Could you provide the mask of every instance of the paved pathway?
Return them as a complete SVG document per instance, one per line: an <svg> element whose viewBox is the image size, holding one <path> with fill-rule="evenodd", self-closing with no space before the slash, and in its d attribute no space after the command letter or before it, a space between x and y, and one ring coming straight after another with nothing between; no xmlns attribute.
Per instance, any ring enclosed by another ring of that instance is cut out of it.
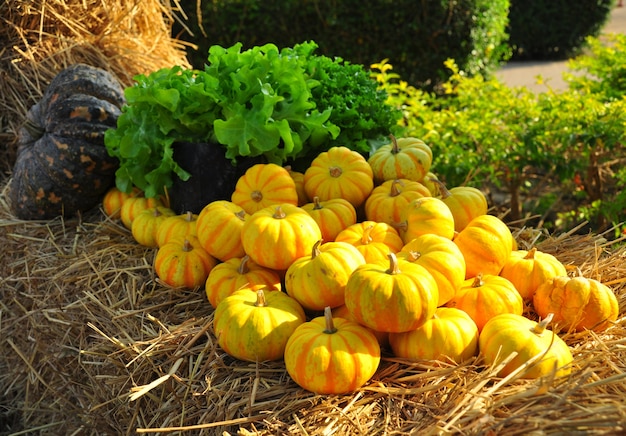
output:
<svg viewBox="0 0 626 436"><path fill-rule="evenodd" d="M567 89L567 85L562 78L562 73L567 70L567 61L548 61L544 62L538 61L533 61L517 62L509 62L497 72L496 76L506 84L510 86L525 86L529 89L539 92L547 91L548 89L545 84L538 85L536 77L540 74L552 89L559 90ZM615 7L609 20L601 33L607 34L612 33L626 33L626 4L622 7Z"/></svg>

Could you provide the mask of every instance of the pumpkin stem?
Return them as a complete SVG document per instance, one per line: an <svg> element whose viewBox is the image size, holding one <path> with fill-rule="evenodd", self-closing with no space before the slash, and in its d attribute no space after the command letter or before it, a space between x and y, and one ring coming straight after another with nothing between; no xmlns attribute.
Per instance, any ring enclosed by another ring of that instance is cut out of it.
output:
<svg viewBox="0 0 626 436"><path fill-rule="evenodd" d="M475 287L480 287L484 285L483 277L483 273L478 273L474 280L472 284L472 287L477 288Z"/></svg>
<svg viewBox="0 0 626 436"><path fill-rule="evenodd" d="M158 217L162 215L162 213L159 209L158 206L154 206L156 207L153 210L153 215L154 217Z"/></svg>
<svg viewBox="0 0 626 436"><path fill-rule="evenodd" d="M275 211L273 215L273 218L278 219L283 219L287 216L280 205L278 205L277 207L276 205Z"/></svg>
<svg viewBox="0 0 626 436"><path fill-rule="evenodd" d="M186 221L190 222L194 221L194 215L192 211L187 211L186 214L186 218L185 216Z"/></svg>
<svg viewBox="0 0 626 436"><path fill-rule="evenodd" d="M390 223L391 226L400 232L406 231L408 227L408 222L406 221L402 221L404 222L394 222Z"/></svg>
<svg viewBox="0 0 626 436"><path fill-rule="evenodd" d="M251 199L256 202L259 202L263 200L263 196L262 192L258 191L259 190L254 190L250 195Z"/></svg>
<svg viewBox="0 0 626 436"><path fill-rule="evenodd" d="M367 245L373 241L373 239L371 236L371 232L374 227L373 223L364 228L363 233L361 240L362 245Z"/></svg>
<svg viewBox="0 0 626 436"><path fill-rule="evenodd" d="M316 242L313 247L312 252L311 258L313 259L319 255L321 254L320 247L323 241L321 238L320 240L316 241Z"/></svg>
<svg viewBox="0 0 626 436"><path fill-rule="evenodd" d="M535 255L537 251L537 249L536 247L532 247L527 253L527 254L524 258L524 259L531 260L535 258Z"/></svg>
<svg viewBox="0 0 626 436"><path fill-rule="evenodd" d="M390 134L390 138L392 142L392 146L390 151L392 154L396 154L400 151L398 143L396 137L392 134Z"/></svg>
<svg viewBox="0 0 626 436"><path fill-rule="evenodd" d="M248 273L249 271L248 263L250 259L250 257L246 254L241 260L241 261L238 267L237 272L242 275Z"/></svg>
<svg viewBox="0 0 626 436"><path fill-rule="evenodd" d="M391 186L390 193L390 197L395 197L401 194L401 190L398 188L405 185L403 183L400 179L396 179L392 181Z"/></svg>
<svg viewBox="0 0 626 436"><path fill-rule="evenodd" d="M337 332L337 330L334 324L332 316L332 311L330 307L331 306L326 306L324 310L324 315L326 327L324 331L324 333L328 334L332 334Z"/></svg>
<svg viewBox="0 0 626 436"><path fill-rule="evenodd" d="M193 246L192 246L190 241L186 238L185 237L183 244L182 251L187 252L188 252L193 250Z"/></svg>
<svg viewBox="0 0 626 436"><path fill-rule="evenodd" d="M246 213L243 209L235 213L235 216L241 220L241 221L245 221L245 217Z"/></svg>
<svg viewBox="0 0 626 436"><path fill-rule="evenodd" d="M554 315L553 313L549 313L546 317L546 318L537 323L531 330L534 334L541 335L552 320Z"/></svg>
<svg viewBox="0 0 626 436"><path fill-rule="evenodd" d="M429 178L429 180L435 184L439 188L440 194L441 199L443 200L451 196L452 196L452 194L447 188L445 184L439 180L435 178Z"/></svg>
<svg viewBox="0 0 626 436"><path fill-rule="evenodd" d="M256 307L264 307L267 305L265 295L263 289L260 289L256 291L257 295L257 299L254 305Z"/></svg>
<svg viewBox="0 0 626 436"><path fill-rule="evenodd" d="M314 205L313 209L316 210L322 209L323 207L321 203L320 198L317 196L315 196L313 200L314 204Z"/></svg>
<svg viewBox="0 0 626 436"><path fill-rule="evenodd" d="M413 250L408 250L407 252L409 259L409 261L414 262L418 260L421 256L422 255L421 252Z"/></svg>
<svg viewBox="0 0 626 436"><path fill-rule="evenodd" d="M401 273L396 255L392 252L391 251L388 255L388 257L390 262L390 266L388 270L386 270L386 273L391 274L397 274Z"/></svg>
<svg viewBox="0 0 626 436"><path fill-rule="evenodd" d="M343 172L342 168L337 166L332 166L330 167L329 168L329 173L331 177L337 178L341 176Z"/></svg>

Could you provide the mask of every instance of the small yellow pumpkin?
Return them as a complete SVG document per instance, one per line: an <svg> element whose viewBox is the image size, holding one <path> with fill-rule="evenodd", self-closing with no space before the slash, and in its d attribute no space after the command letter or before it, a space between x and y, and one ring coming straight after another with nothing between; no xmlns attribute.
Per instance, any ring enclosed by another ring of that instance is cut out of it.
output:
<svg viewBox="0 0 626 436"><path fill-rule="evenodd" d="M196 224L196 233L199 240L205 250L214 257L222 261L226 261L232 258L241 258L246 254L240 237L243 226L249 216L241 207L227 200L217 200L207 204L200 212Z"/></svg>
<svg viewBox="0 0 626 436"><path fill-rule="evenodd" d="M388 253L398 253L404 245L402 240L395 228L385 223L370 221L364 221L352 225L344 229L336 236L335 241L348 243L356 247L363 255L367 263L376 263L381 262L386 265L388 264Z"/></svg>
<svg viewBox="0 0 626 436"><path fill-rule="evenodd" d="M293 170L289 165L284 167L289 173L295 183L298 199L298 203L297 205L301 207L306 204L309 203L309 199L304 188L304 173Z"/></svg>
<svg viewBox="0 0 626 436"><path fill-rule="evenodd" d="M482 191L474 187L468 186L459 186L447 189L446 185L439 181L440 198L450 209L454 218L455 227L455 231L459 232L464 229L471 220L478 216L487 214L488 210L488 205L487 200Z"/></svg>
<svg viewBox="0 0 626 436"><path fill-rule="evenodd" d="M266 207L281 204L287 204L298 205L298 196L295 182L288 170L278 165L271 163L266 164L256 164L249 168L238 180L231 197L231 201L242 208L250 215L257 211Z"/></svg>
<svg viewBox="0 0 626 436"><path fill-rule="evenodd" d="M421 182L429 171L432 164L433 157L431 148L420 139L412 137L401 138L397 139L394 135L390 135L391 142L378 148L369 158L368 162L372 168L375 181L381 183L388 180L401 179L406 179Z"/></svg>
<svg viewBox="0 0 626 436"><path fill-rule="evenodd" d="M149 198L141 196L132 196L124 200L120 213L120 218L123 224L128 230L132 230L132 221L142 212L147 209L152 209L156 207L165 207L164 201L157 197Z"/></svg>
<svg viewBox="0 0 626 436"><path fill-rule="evenodd" d="M396 179L383 182L380 186L375 187L365 203L365 216L367 220L372 221L383 222L392 225L397 225L401 220L401 214L403 209L414 200L424 197L430 196L430 192L425 186L420 183L406 179Z"/></svg>
<svg viewBox="0 0 626 436"><path fill-rule="evenodd" d="M132 235L136 242L143 246L155 248L158 247L157 238L157 233L160 226L167 218L175 215L175 212L169 208L162 206L158 206L153 208L144 210L140 214L136 216L132 223L131 228Z"/></svg>
<svg viewBox="0 0 626 436"><path fill-rule="evenodd" d="M534 247L529 250L513 250L509 258L501 270L500 275L513 283L521 295L524 300L530 301L538 287L549 279L560 276L567 276L567 271L564 265L553 255L539 251Z"/></svg>
<svg viewBox="0 0 626 436"><path fill-rule="evenodd" d="M181 287L193 289L204 285L210 272L217 265L217 260L207 253L203 248L195 236L190 235L182 241L176 240L169 242L158 248L154 262L155 271L160 280L168 285L176 288Z"/></svg>
<svg viewBox="0 0 626 436"><path fill-rule="evenodd" d="M161 246L168 242L172 241L176 239L181 240L190 235L196 236L197 232L197 226L196 224L198 215L188 211L188 213L170 216L161 222L156 233L156 240L157 246Z"/></svg>
<svg viewBox="0 0 626 436"><path fill-rule="evenodd" d="M298 326L289 339L285 348L284 359L286 369L290 376L300 387L317 394L347 394L360 388L374 375L380 362L380 347L376 338L369 330L355 322L342 318L333 319L330 307L326 308L324 314Z"/></svg>
<svg viewBox="0 0 626 436"><path fill-rule="evenodd" d="M327 151L320 153L311 163L304 173L304 187L308 198L318 197L323 201L335 198L342 198L348 201L356 208L362 205L373 190L374 184L372 170L370 166L362 155L346 147L332 147Z"/></svg>
<svg viewBox="0 0 626 436"><path fill-rule="evenodd" d="M329 242L334 241L336 237L341 231L357 222L357 214L356 210L352 204L343 198L338 198L322 201L316 196L312 203L308 203L301 207L317 222L320 228L324 242Z"/></svg>
<svg viewBox="0 0 626 436"><path fill-rule="evenodd" d="M116 187L111 187L105 194L102 201L102 209L107 216L112 219L119 219L121 216L121 211L124 201L132 197L140 195L141 191L137 188L135 188L129 193L121 191Z"/></svg>
<svg viewBox="0 0 626 436"><path fill-rule="evenodd" d="M454 222L454 218L448 206L441 200L435 197L424 197L412 201L401 211L401 222L399 227L399 231L405 244L418 237L424 234L435 234L451 240L455 237Z"/></svg>

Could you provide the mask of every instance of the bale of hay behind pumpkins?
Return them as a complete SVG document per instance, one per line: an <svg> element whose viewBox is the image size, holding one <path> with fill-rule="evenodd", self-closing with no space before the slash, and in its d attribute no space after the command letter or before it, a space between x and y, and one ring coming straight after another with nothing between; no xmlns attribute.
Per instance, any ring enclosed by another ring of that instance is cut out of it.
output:
<svg viewBox="0 0 626 436"><path fill-rule="evenodd" d="M9 174L15 159L16 134L29 108L39 100L48 84L57 73L69 65L80 62L104 69L112 73L125 86L131 85L134 75L176 65L188 67L184 43L171 36L171 28L179 12L175 0L13 0L0 2L0 180Z"/></svg>

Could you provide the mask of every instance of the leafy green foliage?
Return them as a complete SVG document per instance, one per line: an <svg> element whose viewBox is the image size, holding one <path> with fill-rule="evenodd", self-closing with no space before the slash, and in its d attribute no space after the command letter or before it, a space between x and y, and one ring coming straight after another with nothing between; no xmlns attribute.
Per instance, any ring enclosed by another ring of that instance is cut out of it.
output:
<svg viewBox="0 0 626 436"><path fill-rule="evenodd" d="M105 144L110 154L120 160L120 166L116 174L116 184L121 191L129 192L134 184L150 197L162 194L164 187L171 187L173 174L186 181L191 175L173 160L175 142L218 143L224 146L225 156L234 162L240 157L262 156L269 162L282 164L289 160L301 159L338 144L364 152L370 151L368 141L387 135L396 123L400 112L385 104L386 95L361 66L345 64L340 60L313 55L316 44L311 42L280 51L272 43L242 51L239 43L227 48L211 46L205 70L185 70L179 67L168 68L136 77L136 85L126 89L127 105L118 119L117 128L106 131Z"/></svg>

